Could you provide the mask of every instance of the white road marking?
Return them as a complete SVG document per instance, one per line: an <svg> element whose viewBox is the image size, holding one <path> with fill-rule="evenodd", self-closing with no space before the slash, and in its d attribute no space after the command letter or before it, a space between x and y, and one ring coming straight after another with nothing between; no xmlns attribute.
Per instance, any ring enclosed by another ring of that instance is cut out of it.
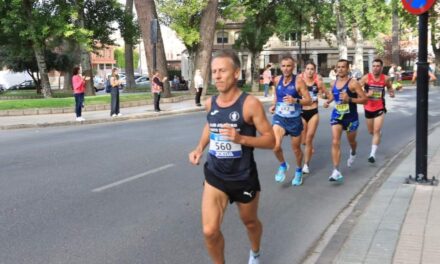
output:
<svg viewBox="0 0 440 264"><path fill-rule="evenodd" d="M131 181L136 180L151 174L170 168L176 165L172 164L168 164L163 166L162 166L137 175L112 183L98 188L93 189L92 192L101 192L108 189L112 188Z"/></svg>

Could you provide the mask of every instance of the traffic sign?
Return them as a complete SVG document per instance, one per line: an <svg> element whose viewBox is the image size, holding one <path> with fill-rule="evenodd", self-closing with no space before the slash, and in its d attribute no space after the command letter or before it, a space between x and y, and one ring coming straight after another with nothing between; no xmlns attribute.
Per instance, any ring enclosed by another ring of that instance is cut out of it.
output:
<svg viewBox="0 0 440 264"><path fill-rule="evenodd" d="M436 1L437 0L401 0L403 5L406 10L412 14L417 15L423 14L424 13L428 11L433 5Z"/></svg>

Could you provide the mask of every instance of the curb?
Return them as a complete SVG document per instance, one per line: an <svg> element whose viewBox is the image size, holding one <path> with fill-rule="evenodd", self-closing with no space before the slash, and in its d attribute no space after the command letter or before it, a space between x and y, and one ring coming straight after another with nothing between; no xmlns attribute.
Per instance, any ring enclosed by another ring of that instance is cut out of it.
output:
<svg viewBox="0 0 440 264"><path fill-rule="evenodd" d="M41 115L56 114L71 113L75 112L73 107L66 107L64 108L33 108L14 110L0 110L0 117L11 116ZM147 99L139 101L120 102L120 108L124 108L135 107L153 104L153 99ZM194 95L181 95L175 97L165 98L161 98L161 103L174 103L194 99ZM87 105L86 103L83 111L85 112L106 110L110 110L110 104ZM205 95L202 99L207 97Z"/></svg>
<svg viewBox="0 0 440 264"><path fill-rule="evenodd" d="M117 122L133 120L146 119L156 118L161 117L184 114L188 113L204 111L204 108L185 108L187 109L172 110L168 111L164 111L157 113L152 111L149 113L139 114L135 114L128 116L119 117L113 118L112 117L95 119L87 120L79 122L77 121L70 121L51 123L24 124L10 125L0 126L0 130L10 130L17 129L36 128L55 127L64 126L75 126L93 124Z"/></svg>

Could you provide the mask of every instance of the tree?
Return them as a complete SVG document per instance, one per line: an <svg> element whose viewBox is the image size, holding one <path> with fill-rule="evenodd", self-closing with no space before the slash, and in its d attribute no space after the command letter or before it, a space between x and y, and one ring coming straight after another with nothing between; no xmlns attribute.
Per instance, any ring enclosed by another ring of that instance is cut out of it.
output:
<svg viewBox="0 0 440 264"><path fill-rule="evenodd" d="M150 40L150 32L151 34L150 24L153 19L157 19L157 14L155 2L151 1L135 0L134 2L138 17L140 27L145 48L148 65L148 70L150 74L154 72L153 65L153 56L152 52L153 46ZM163 76L167 76L167 65L165 53L160 27L158 27L157 32L158 36L157 51L157 69L161 74ZM164 97L171 97L169 82L164 82Z"/></svg>
<svg viewBox="0 0 440 264"><path fill-rule="evenodd" d="M189 56L190 80L192 80L196 68L201 70L201 75L204 81L204 87L208 87L209 81L210 63L216 24L219 11L219 4L217 0L189 0L185 1L163 0L158 1L160 11L162 14L161 20L172 29L175 31L184 44L187 50ZM227 9L230 1L222 1L222 8ZM193 88L195 83L191 82L191 88ZM203 91L204 95L208 89L204 89ZM192 93L195 89L190 89Z"/></svg>
<svg viewBox="0 0 440 264"><path fill-rule="evenodd" d="M120 28L121 34L124 39L125 45L125 59L126 63L124 69L125 67L126 81L126 85L125 89L129 90L135 88L134 71L134 59L133 48L136 43L138 43L138 39L140 38L140 34L138 25L137 21L133 17L133 0L126 0L125 10L123 18L120 22Z"/></svg>
<svg viewBox="0 0 440 264"><path fill-rule="evenodd" d="M240 35L235 44L235 48L243 48L249 51L251 55L251 62L252 82L251 81L252 91L258 91L259 89L260 70L259 65L259 60L260 54L268 40L273 35L275 19L275 7L276 1L258 0L260 1L247 1L243 3L245 18L246 16Z"/></svg>

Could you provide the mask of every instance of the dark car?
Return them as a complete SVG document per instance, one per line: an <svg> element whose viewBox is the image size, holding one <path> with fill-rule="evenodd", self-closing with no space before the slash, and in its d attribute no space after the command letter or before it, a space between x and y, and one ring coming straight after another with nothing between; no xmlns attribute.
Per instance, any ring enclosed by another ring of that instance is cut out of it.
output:
<svg viewBox="0 0 440 264"><path fill-rule="evenodd" d="M26 80L21 83L10 87L9 89L12 90L19 90L30 89L34 89L36 88L35 84L33 80Z"/></svg>
<svg viewBox="0 0 440 264"><path fill-rule="evenodd" d="M401 75L401 79L404 80L412 80L413 76L413 71L404 71L406 72L402 72Z"/></svg>
<svg viewBox="0 0 440 264"><path fill-rule="evenodd" d="M1 83L0 85L0 93L4 92L5 90L3 85Z"/></svg>

